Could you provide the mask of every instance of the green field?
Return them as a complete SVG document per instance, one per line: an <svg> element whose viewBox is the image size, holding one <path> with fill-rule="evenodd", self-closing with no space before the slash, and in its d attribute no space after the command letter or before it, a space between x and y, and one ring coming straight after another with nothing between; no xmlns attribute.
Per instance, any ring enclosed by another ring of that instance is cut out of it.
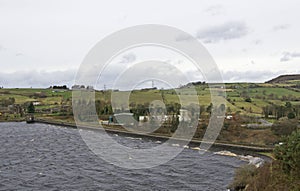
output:
<svg viewBox="0 0 300 191"><path fill-rule="evenodd" d="M244 114L255 115L262 115L262 108L268 105L273 104L284 106L287 101L294 105L300 105L300 92L296 89L290 88L291 84L299 83L299 81L293 81L286 84L266 84L258 83L260 84L246 83L230 83L226 84L226 89L219 89L215 88L214 90L221 91L225 91L227 99L220 97L226 104L228 112L236 112L238 111ZM141 104L150 103L155 100L160 100L166 103L179 103L179 97L181 101L187 105L195 102L193 92L197 94L200 105L207 107L211 102L211 97L210 90L207 85L198 85L193 88L186 87L173 90L137 90L126 93L130 94L129 99L129 103ZM47 108L59 107L62 105L71 105L72 99L72 91L68 90L38 89L19 89L0 89L0 100L11 98L15 98L15 104L23 104L35 101L36 102L40 102L40 104L37 108ZM110 104L112 91L108 90L109 91L96 91L95 96L96 100L100 100ZM113 94L117 96L122 95L122 92L113 92ZM244 101L247 97L251 98L251 102ZM114 100L121 103L121 100Z"/></svg>

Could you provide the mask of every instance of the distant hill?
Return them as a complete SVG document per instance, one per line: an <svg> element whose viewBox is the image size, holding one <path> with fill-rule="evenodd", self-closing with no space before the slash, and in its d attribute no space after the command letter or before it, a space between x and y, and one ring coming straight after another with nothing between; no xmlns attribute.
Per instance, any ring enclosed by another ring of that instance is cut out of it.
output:
<svg viewBox="0 0 300 191"><path fill-rule="evenodd" d="M300 80L300 74L295 74L291 75L281 75L275 78L268 81L265 82L267 83L284 83L291 80Z"/></svg>

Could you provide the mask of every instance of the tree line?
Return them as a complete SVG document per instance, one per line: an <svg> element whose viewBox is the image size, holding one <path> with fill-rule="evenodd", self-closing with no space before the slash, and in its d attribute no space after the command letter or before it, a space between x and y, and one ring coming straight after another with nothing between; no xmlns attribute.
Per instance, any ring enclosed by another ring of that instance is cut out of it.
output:
<svg viewBox="0 0 300 191"><path fill-rule="evenodd" d="M271 104L263 107L262 109L262 113L265 118L269 118L271 116L274 118L278 119L283 117L287 117L290 119L297 118L295 117L299 118L300 112L300 105L294 105L290 102L286 102L285 105L281 105Z"/></svg>

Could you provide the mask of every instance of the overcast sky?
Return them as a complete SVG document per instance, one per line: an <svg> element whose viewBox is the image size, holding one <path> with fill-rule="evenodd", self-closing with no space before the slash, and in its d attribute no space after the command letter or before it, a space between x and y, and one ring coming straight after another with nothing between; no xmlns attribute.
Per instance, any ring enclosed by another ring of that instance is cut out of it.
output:
<svg viewBox="0 0 300 191"><path fill-rule="evenodd" d="M207 48L218 66L226 82L240 81L263 82L280 74L300 73L300 30L299 13L300 1L296 0L268 0L264 1L254 0L249 1L227 0L191 0L187 1L165 0L153 0L149 1L131 0L92 1L86 0L0 0L0 86L9 87L47 87L54 84L62 85L63 84L72 85L77 71L84 57L95 44L108 35L121 29L132 26L144 24L159 24L172 26L182 30L194 36ZM126 63L134 62L140 58L134 51L121 57L119 62ZM197 81L197 74L191 80Z"/></svg>

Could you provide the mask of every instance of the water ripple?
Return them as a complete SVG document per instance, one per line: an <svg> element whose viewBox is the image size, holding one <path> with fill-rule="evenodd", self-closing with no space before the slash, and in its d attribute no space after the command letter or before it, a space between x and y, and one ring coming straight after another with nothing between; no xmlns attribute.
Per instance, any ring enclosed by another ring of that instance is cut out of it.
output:
<svg viewBox="0 0 300 191"><path fill-rule="evenodd" d="M179 156L167 163L150 169L136 170L123 169L107 163L92 153L81 139L80 135L76 129L65 128L57 127L52 125L17 123L0 123L0 190L226 190L226 187L232 179L235 168L244 163L234 158L215 155L209 152L201 155L197 151L189 149L185 149ZM120 136L111 135L115 140L124 145L134 148L147 148L157 146L156 141Z"/></svg>

